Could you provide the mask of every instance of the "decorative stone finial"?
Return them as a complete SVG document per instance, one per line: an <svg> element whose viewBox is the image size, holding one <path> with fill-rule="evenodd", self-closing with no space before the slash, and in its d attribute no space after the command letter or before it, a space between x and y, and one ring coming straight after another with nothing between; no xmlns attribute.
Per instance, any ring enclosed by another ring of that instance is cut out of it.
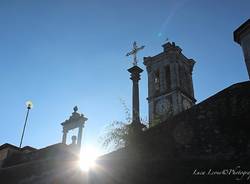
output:
<svg viewBox="0 0 250 184"><path fill-rule="evenodd" d="M163 47L165 52L172 51L179 53L181 53L182 49L178 46L175 44L175 42L170 43L172 42L168 42L162 45L162 47Z"/></svg>
<svg viewBox="0 0 250 184"><path fill-rule="evenodd" d="M77 112L78 111L78 107L76 106L73 108L74 112Z"/></svg>

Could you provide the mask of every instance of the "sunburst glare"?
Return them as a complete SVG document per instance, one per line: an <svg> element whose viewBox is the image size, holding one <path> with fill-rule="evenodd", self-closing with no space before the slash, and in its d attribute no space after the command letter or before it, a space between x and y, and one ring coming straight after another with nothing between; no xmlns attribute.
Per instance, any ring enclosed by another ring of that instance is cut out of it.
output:
<svg viewBox="0 0 250 184"><path fill-rule="evenodd" d="M95 167L95 162L96 160L100 154L100 153L97 148L92 147L88 147L85 149L81 150L79 164L81 170L84 171L89 171L89 169Z"/></svg>

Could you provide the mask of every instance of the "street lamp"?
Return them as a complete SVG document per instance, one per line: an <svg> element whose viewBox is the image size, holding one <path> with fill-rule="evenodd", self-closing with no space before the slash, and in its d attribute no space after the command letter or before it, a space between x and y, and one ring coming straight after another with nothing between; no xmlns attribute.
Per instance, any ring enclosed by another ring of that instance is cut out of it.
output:
<svg viewBox="0 0 250 184"><path fill-rule="evenodd" d="M27 111L24 125L23 129L20 143L19 148L21 148L22 143L23 139L26 126L29 113L30 109L33 108L33 104L32 101L27 101L26 103Z"/></svg>

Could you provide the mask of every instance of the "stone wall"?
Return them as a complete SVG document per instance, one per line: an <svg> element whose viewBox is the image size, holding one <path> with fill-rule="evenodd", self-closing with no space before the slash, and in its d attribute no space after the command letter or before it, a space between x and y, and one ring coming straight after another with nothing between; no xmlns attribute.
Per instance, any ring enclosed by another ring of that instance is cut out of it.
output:
<svg viewBox="0 0 250 184"><path fill-rule="evenodd" d="M232 85L202 102L183 112L152 128L145 132L141 141L140 142L141 147L149 150L144 154L168 154L187 158L195 157L193 158L202 157L221 157L219 156L228 157L241 156L241 154L247 153L249 136L250 136L250 81L248 81Z"/></svg>

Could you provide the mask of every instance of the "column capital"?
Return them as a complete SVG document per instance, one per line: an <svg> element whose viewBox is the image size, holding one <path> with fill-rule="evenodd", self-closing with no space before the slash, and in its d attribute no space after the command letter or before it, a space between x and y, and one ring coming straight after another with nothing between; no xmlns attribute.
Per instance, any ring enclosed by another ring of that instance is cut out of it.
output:
<svg viewBox="0 0 250 184"><path fill-rule="evenodd" d="M140 73L144 72L143 71L143 69L141 69L141 68L137 66L134 66L128 69L128 73L129 71L131 74L131 75L130 79L136 82L140 80Z"/></svg>
<svg viewBox="0 0 250 184"><path fill-rule="evenodd" d="M139 73L143 72L143 68L142 70L141 68L137 66L134 66L130 68L127 70L131 73Z"/></svg>

